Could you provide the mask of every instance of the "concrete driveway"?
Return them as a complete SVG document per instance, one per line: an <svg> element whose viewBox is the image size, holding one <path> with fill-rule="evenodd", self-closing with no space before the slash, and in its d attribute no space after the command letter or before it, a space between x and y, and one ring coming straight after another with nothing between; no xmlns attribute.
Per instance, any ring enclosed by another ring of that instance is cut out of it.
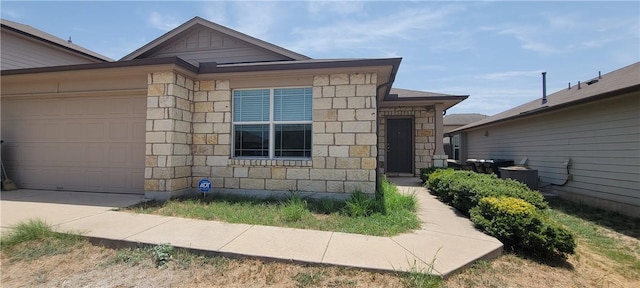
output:
<svg viewBox="0 0 640 288"><path fill-rule="evenodd" d="M115 208L126 207L138 203L142 200L144 195L101 193L73 192L59 191L35 190L21 189L12 191L4 191L0 192L0 233L4 233L14 225L22 221L34 218L39 218L45 220L51 225L56 226L72 221L104 213Z"/></svg>

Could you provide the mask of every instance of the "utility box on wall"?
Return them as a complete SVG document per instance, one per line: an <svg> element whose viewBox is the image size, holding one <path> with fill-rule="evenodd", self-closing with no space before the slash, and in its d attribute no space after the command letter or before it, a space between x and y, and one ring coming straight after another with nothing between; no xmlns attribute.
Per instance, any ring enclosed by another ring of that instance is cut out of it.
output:
<svg viewBox="0 0 640 288"><path fill-rule="evenodd" d="M538 190L538 170L532 169L528 169L524 167L516 166L511 166L509 167L500 168L501 175L500 179L512 179L518 181L527 185L530 189L534 190Z"/></svg>

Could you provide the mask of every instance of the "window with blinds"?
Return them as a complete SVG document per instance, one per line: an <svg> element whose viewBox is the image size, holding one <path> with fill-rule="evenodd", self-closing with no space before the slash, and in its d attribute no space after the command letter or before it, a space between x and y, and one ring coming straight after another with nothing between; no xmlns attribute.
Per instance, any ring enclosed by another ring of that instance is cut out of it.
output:
<svg viewBox="0 0 640 288"><path fill-rule="evenodd" d="M266 89L234 90L233 95L234 157L267 158L311 158L312 100L313 102L312 88L282 88Z"/></svg>

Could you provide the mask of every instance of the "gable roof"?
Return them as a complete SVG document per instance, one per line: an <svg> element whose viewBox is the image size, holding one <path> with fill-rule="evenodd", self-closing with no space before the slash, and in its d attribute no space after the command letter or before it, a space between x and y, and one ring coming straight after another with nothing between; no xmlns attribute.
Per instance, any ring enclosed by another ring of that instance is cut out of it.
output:
<svg viewBox="0 0 640 288"><path fill-rule="evenodd" d="M547 96L547 102L544 104L540 98L522 105L453 130L450 132L456 132L500 122L508 121L536 114L545 113L559 109L588 102L594 101L627 93L640 91L640 61L614 71L578 84L551 94Z"/></svg>
<svg viewBox="0 0 640 288"><path fill-rule="evenodd" d="M311 58L306 56L253 37L237 31L212 22L196 16L190 20L177 27L129 54L120 59L120 61L138 59L143 55L159 48L164 44L169 42L173 39L179 37L192 28L199 25L211 29L215 31L232 37L283 56L292 60L306 60Z"/></svg>
<svg viewBox="0 0 640 288"><path fill-rule="evenodd" d="M18 33L39 41L62 48L66 50L104 62L109 62L114 60L105 56L85 48L42 31L31 26L22 24L4 19L0 19L0 24L2 28Z"/></svg>
<svg viewBox="0 0 640 288"><path fill-rule="evenodd" d="M389 92L385 97L380 105L389 107L400 106L411 106L432 105L436 103L442 103L445 105L444 110L448 109L469 97L469 95L454 95L431 92L414 90L395 88L391 88Z"/></svg>
<svg viewBox="0 0 640 288"><path fill-rule="evenodd" d="M463 113L461 114L453 114L445 115L443 119L443 125L466 125L483 119L488 117L488 115L486 115L478 113Z"/></svg>

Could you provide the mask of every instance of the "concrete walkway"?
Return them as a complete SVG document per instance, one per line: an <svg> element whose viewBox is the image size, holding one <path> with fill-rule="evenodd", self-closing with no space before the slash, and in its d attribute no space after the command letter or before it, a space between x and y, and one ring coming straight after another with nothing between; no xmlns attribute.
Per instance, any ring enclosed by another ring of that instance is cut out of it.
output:
<svg viewBox="0 0 640 288"><path fill-rule="evenodd" d="M379 237L345 233L228 223L111 211L112 208L129 206L140 201L142 197L138 195L106 194L24 190L1 192L1 225L4 233L13 224L31 218L42 218L60 231L75 233L108 241L154 244L169 244L178 247L214 252L229 256L245 256L301 262L336 265L386 271L420 271L442 276L446 276L480 259L490 259L499 256L502 251L502 245L499 241L476 230L470 221L448 206L441 203L421 187L418 178L391 178L404 193L416 193L420 206L418 214L423 223L421 230L392 237Z"/></svg>

